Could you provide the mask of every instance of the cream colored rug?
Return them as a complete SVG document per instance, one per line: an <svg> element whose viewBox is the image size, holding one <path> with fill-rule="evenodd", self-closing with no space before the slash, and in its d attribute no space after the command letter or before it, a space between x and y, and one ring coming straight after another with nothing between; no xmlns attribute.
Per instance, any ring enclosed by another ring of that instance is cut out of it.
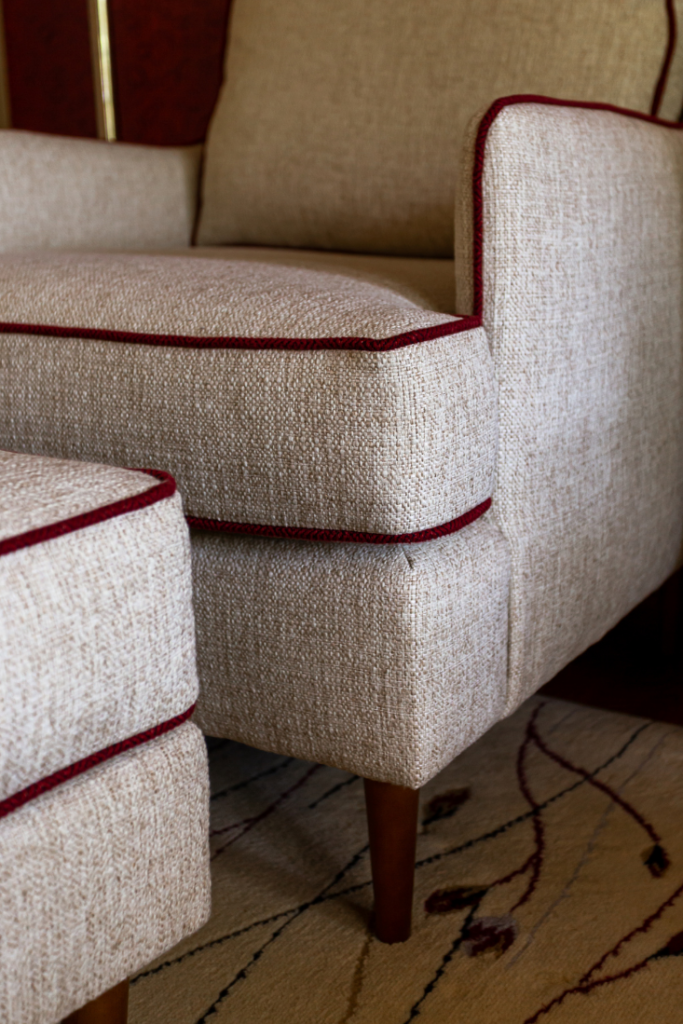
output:
<svg viewBox="0 0 683 1024"><path fill-rule="evenodd" d="M224 741L212 741L214 913L209 923L134 980L129 1024L281 1024L523 1024L683 1024L683 729L536 697L483 738L425 788L419 836L413 938L405 944L388 948L371 937L368 927L371 898L362 783L345 772L263 753Z"/></svg>

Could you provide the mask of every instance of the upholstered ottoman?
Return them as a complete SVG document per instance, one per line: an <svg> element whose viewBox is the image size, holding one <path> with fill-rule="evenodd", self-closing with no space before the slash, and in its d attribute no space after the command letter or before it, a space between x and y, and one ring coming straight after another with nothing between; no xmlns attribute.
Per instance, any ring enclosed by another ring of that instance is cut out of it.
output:
<svg viewBox="0 0 683 1024"><path fill-rule="evenodd" d="M73 1020L125 1020L128 976L201 925L209 914L207 759L200 731L188 721L197 695L188 538L180 500L170 476L0 452L0 1020L5 1024L54 1024L74 1013Z"/></svg>

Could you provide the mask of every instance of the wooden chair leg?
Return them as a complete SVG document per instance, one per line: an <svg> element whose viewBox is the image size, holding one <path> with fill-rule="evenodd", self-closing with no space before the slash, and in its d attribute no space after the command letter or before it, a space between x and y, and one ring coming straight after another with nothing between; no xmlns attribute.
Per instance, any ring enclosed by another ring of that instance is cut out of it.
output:
<svg viewBox="0 0 683 1024"><path fill-rule="evenodd" d="M411 925L419 791L365 779L365 792L374 894L374 930L377 938L386 943L404 942L410 937Z"/></svg>
<svg viewBox="0 0 683 1024"><path fill-rule="evenodd" d="M129 984L127 979L101 995L70 1015L61 1024L126 1024L127 1019Z"/></svg>

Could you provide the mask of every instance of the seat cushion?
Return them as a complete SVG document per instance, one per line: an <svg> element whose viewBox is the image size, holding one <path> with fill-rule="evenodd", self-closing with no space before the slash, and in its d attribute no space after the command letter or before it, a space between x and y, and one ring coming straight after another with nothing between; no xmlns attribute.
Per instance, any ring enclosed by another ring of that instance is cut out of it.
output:
<svg viewBox="0 0 683 1024"><path fill-rule="evenodd" d="M472 115L503 95L530 93L619 105L676 119L683 101L683 46L676 39L672 0L431 0L421 3L411 0L233 0L224 83L208 136L199 239L203 244L245 243L449 257L453 250L454 197L464 131Z"/></svg>
<svg viewBox="0 0 683 1024"><path fill-rule="evenodd" d="M0 817L72 775L180 724L191 712L197 691L187 529L173 479L119 469L0 452Z"/></svg>
<svg viewBox="0 0 683 1024"><path fill-rule="evenodd" d="M183 494L186 512L195 521L253 531L325 531L336 539L392 538L455 530L490 497L496 445L495 383L485 334L473 321L446 313L453 278L451 261L357 260L302 254L245 253L233 250L228 259L184 255L42 254L0 258L0 393L0 443L15 449L130 466L154 465L173 473Z"/></svg>

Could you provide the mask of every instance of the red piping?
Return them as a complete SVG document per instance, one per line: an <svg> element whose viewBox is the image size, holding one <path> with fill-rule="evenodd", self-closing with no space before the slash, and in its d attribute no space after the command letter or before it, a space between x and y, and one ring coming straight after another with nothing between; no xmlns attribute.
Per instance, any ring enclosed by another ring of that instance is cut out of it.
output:
<svg viewBox="0 0 683 1024"><path fill-rule="evenodd" d="M384 339L373 339L361 337L317 338L272 338L199 336L148 334L116 330L7 322L0 323L0 333L17 333L175 347L207 349L276 349L308 351L321 349L354 350L385 352L430 340L463 332L479 325L468 316L446 323L407 332Z"/></svg>
<svg viewBox="0 0 683 1024"><path fill-rule="evenodd" d="M198 529L276 538L300 539L312 541L341 542L350 542L372 544L395 544L416 543L434 539L454 533L473 522L481 516L491 507L492 498L486 500L454 520L436 527L399 535L371 533L356 531L293 527L287 527L229 522L190 516L186 516L189 526Z"/></svg>
<svg viewBox="0 0 683 1024"><path fill-rule="evenodd" d="M136 472L144 472L162 481L144 492L74 516L0 541L0 556L52 539L151 505L174 494L176 490L175 480L170 474L160 471L143 469Z"/></svg>
<svg viewBox="0 0 683 1024"><path fill-rule="evenodd" d="M472 183L473 193L473 265L474 311L472 318L473 324L480 325L483 309L483 197L482 184L487 136L498 114L508 106L526 104L548 105L609 112L641 120L669 128L681 129L683 124L660 119L652 115L608 104L556 99L537 95L515 95L502 98L494 102L481 121L476 140Z"/></svg>
<svg viewBox="0 0 683 1024"><path fill-rule="evenodd" d="M658 114L664 94L677 41L677 22L675 9L673 0L666 0L666 7L668 22L668 43L659 79L656 86L650 113L654 116Z"/></svg>
<svg viewBox="0 0 683 1024"><path fill-rule="evenodd" d="M508 106L532 103L610 112L677 129L683 125L659 119L655 116L607 104L555 99L543 96L522 94L502 98L493 103L480 124L476 140L473 173L473 261L474 313L456 321L383 339L351 338L298 339L276 338L201 337L139 334L130 332L31 324L0 323L0 333L26 333L180 347L310 350L319 349L352 349L370 351L387 351L439 337L460 333L481 326L483 306L483 199L482 184L486 142L489 131L498 114ZM453 521L430 529L402 535L377 534L352 531L237 523L190 516L186 516L189 526L199 529L281 538L382 544L391 543L414 543L433 539L456 532L483 515L491 505L491 498ZM676 40L676 23L672 0L667 0L670 28L668 48L652 108L658 110ZM60 531L60 524L21 536L26 538L56 529L54 536L90 523L84 522ZM38 536L36 540L27 540L17 547L38 542L48 536ZM104 508L74 520L107 512ZM6 542L0 542L0 554L4 553ZM101 517L106 518L121 513L117 511ZM154 473L162 479L166 474Z"/></svg>
<svg viewBox="0 0 683 1024"><path fill-rule="evenodd" d="M0 819L41 795L53 789L59 785L120 754L150 741L176 728L189 719L196 705L192 706L180 714L160 724L92 754L32 784L0 802Z"/></svg>

